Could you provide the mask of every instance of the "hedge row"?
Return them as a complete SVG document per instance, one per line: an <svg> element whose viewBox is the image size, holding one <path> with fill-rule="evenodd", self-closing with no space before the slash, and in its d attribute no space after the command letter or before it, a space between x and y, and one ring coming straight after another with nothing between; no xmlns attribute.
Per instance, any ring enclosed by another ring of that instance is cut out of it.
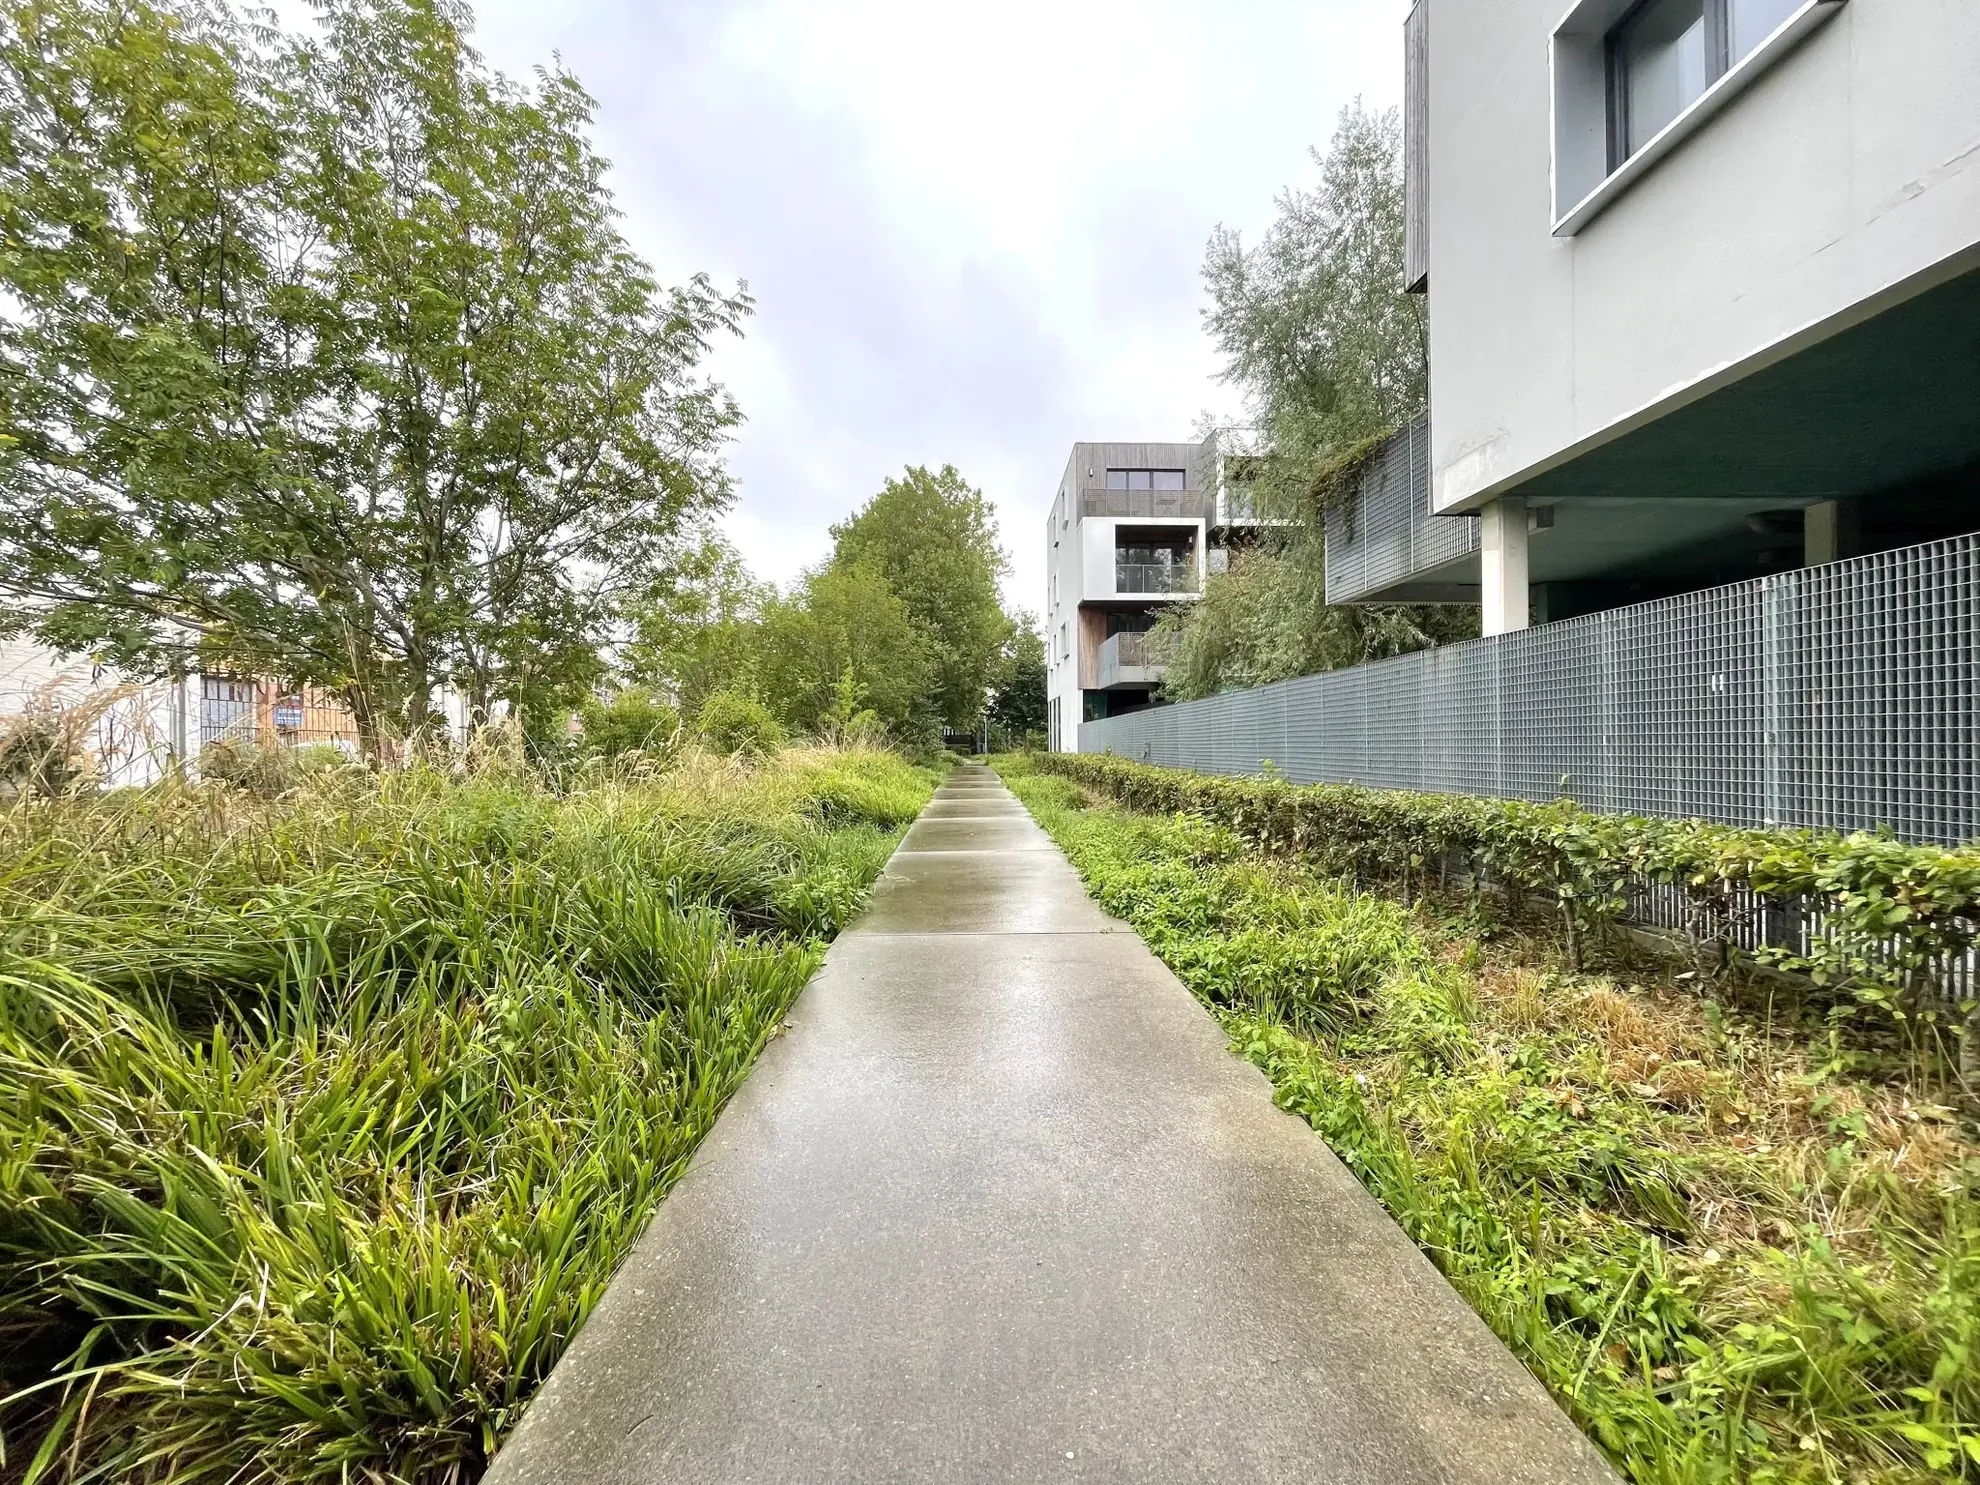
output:
<svg viewBox="0 0 1980 1485"><path fill-rule="evenodd" d="M1980 848L1914 846L1882 836L1792 829L1744 829L1706 822L1595 814L1567 801L1545 803L1205 775L1142 764L1109 755L1047 754L1040 764L1139 811L1198 814L1227 825L1269 850L1297 855L1366 883L1387 883L1409 895L1428 873L1462 861L1472 877L1558 903L1571 952L1625 914L1633 885L1662 882L1681 889L1696 937L1725 940L1743 902L1778 907L1806 922L1806 932L1757 951L1759 958L1915 1020L1963 1019L1959 1070L1970 1094L1980 1087L1980 1019L1971 972L1980 923Z"/></svg>

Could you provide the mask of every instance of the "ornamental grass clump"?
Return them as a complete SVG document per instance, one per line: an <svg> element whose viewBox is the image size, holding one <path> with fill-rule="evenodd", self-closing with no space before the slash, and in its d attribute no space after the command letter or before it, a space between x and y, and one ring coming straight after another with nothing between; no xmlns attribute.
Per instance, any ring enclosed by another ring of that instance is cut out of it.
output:
<svg viewBox="0 0 1980 1485"><path fill-rule="evenodd" d="M9 1479L468 1482L478 1475L815 966L823 941L845 921L934 780L888 753L797 749L752 764L688 756L674 773L625 774L558 796L520 772L323 775L276 799L219 783L16 806L0 816L0 1416Z"/></svg>

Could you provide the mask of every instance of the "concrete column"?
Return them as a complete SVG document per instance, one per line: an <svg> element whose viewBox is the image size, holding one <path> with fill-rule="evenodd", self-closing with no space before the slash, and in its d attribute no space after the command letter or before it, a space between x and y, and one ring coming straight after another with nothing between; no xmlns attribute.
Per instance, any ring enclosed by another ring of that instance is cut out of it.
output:
<svg viewBox="0 0 1980 1485"><path fill-rule="evenodd" d="M1860 513L1856 500L1838 499L1823 502L1804 508L1804 566L1814 566L1845 559L1860 554Z"/></svg>
<svg viewBox="0 0 1980 1485"><path fill-rule="evenodd" d="M1481 576L1482 632L1488 636L1525 630L1530 622L1527 507L1523 497L1505 497L1484 506L1481 512Z"/></svg>

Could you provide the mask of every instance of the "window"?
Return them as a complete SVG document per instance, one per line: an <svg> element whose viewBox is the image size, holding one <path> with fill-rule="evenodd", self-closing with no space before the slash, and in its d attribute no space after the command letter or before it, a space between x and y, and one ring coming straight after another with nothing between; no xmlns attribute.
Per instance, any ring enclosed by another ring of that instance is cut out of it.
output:
<svg viewBox="0 0 1980 1485"><path fill-rule="evenodd" d="M1611 40L1611 166L1617 165L1637 151L1704 91L1708 84L1706 18L1704 0L1652 0L1627 18Z"/></svg>
<svg viewBox="0 0 1980 1485"><path fill-rule="evenodd" d="M1609 37L1610 107L1610 168L1615 169L1645 146L1737 62L1759 47L1800 5L1802 0L1645 0L1629 12Z"/></svg>
<svg viewBox="0 0 1980 1485"><path fill-rule="evenodd" d="M1554 235L1568 237L1581 231L1631 184L1844 7L1843 0L1578 0L1551 36Z"/></svg>
<svg viewBox="0 0 1980 1485"><path fill-rule="evenodd" d="M1179 492L1186 488L1185 471L1177 469L1110 469L1106 471L1107 488L1113 490Z"/></svg>

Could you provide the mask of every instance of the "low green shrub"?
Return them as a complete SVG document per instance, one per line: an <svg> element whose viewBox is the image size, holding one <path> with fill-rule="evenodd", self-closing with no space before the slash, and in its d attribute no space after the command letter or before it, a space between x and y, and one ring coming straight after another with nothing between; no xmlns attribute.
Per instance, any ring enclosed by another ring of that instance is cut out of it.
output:
<svg viewBox="0 0 1980 1485"><path fill-rule="evenodd" d="M583 750L588 756L609 760L634 752L661 756L676 743L681 731L681 721L675 709L640 688L628 687L619 691L609 702L589 698L579 711Z"/></svg>
<svg viewBox="0 0 1980 1485"><path fill-rule="evenodd" d="M520 771L323 774L276 798L228 787L178 785L0 809L0 1429L7 1479L471 1482L594 1305L613 1271L814 968L823 942L854 910L934 778L888 753L794 749L748 766L694 752L669 771L610 777L560 795Z"/></svg>
<svg viewBox="0 0 1980 1485"><path fill-rule="evenodd" d="M1699 821L1600 815L1565 801L1542 804L1469 796L1409 793L1339 785L1296 786L1278 779L1216 777L1140 764L1109 755L1041 754L1035 764L1146 813L1188 812L1222 824L1249 841L1410 899L1440 866L1458 860L1475 876L1556 904L1572 957L1623 915L1631 880L1676 884L1687 896L1697 937L1723 940L1741 889L1783 905L1805 902L1819 910L1819 924L1803 946L1762 949L1759 958L1901 1018L1930 1045L1942 1026L1957 1025L1961 1044L1939 1064L1980 1099L1980 1002L1950 976L1950 967L1973 956L1980 933L1980 848L1907 845L1883 836L1792 829L1743 829Z"/></svg>
<svg viewBox="0 0 1980 1485"><path fill-rule="evenodd" d="M1351 889L1324 852L1260 856L1250 835L1202 814L1143 814L1095 797L1117 767L1035 758L997 760L1012 787L1070 856L1098 901L1129 922L1219 1018L1236 1050L1266 1071L1281 1106L1306 1119L1625 1474L1642 1485L1912 1485L1980 1477L1980 1153L1918 1089L1857 1075L1802 1029L1743 1019L1734 1008L1522 961L1519 941L1481 949L1464 920Z"/></svg>
<svg viewBox="0 0 1980 1485"><path fill-rule="evenodd" d="M785 743L786 735L782 726L768 708L757 700L729 691L716 691L706 698L697 717L697 732L707 745L719 752L731 755L761 755L773 752Z"/></svg>

